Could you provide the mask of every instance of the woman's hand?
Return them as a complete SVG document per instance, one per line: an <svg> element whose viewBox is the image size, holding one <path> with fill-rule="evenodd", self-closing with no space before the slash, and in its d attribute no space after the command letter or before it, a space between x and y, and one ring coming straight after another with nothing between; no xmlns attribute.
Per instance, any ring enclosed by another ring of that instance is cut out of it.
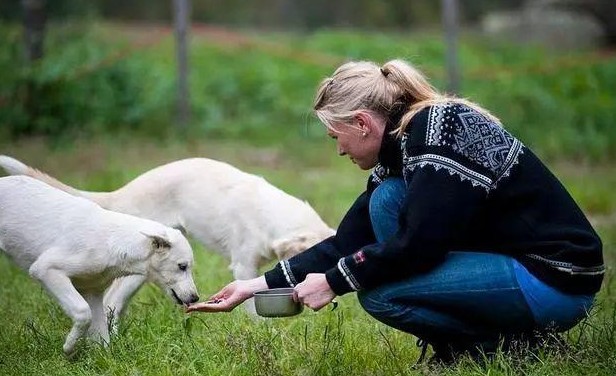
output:
<svg viewBox="0 0 616 376"><path fill-rule="evenodd" d="M294 290L295 290L298 299L301 303L310 308L317 311L328 304L334 299L336 295L330 287L326 279L325 274L308 274L303 282L295 286Z"/></svg>
<svg viewBox="0 0 616 376"><path fill-rule="evenodd" d="M268 288L264 275L263 276L249 280L237 280L230 283L221 290L212 296L205 302L200 302L189 305L186 309L186 313L195 311L206 312L227 312L231 311L240 304L253 296L254 292Z"/></svg>

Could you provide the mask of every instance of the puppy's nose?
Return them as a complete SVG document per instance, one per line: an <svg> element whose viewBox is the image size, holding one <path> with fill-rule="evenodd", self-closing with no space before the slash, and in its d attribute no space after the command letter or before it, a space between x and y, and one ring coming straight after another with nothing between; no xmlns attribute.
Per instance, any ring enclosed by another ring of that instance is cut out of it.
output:
<svg viewBox="0 0 616 376"><path fill-rule="evenodd" d="M199 301L199 296L196 294L191 294L190 298L189 299L189 303L194 303Z"/></svg>

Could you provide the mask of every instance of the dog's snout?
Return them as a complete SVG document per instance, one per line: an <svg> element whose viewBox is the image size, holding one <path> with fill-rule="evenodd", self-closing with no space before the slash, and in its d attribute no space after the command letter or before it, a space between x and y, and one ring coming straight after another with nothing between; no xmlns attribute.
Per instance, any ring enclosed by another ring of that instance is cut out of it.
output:
<svg viewBox="0 0 616 376"><path fill-rule="evenodd" d="M194 303L199 301L199 296L196 294L191 294L189 299L189 303Z"/></svg>

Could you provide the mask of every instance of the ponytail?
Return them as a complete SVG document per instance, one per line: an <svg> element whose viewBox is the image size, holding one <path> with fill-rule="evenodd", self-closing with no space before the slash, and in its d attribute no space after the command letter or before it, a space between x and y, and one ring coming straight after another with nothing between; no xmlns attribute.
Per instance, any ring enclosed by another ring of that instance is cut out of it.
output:
<svg viewBox="0 0 616 376"><path fill-rule="evenodd" d="M337 122L350 122L357 111L364 109L373 111L387 119L394 105L399 105L401 101L407 108L393 132L397 135L401 135L414 116L420 111L428 106L450 102L461 103L478 111L498 123L498 119L482 108L467 100L441 94L433 87L419 70L403 60L392 60L379 67L370 61L351 62L344 64L337 69L332 76L323 80L319 86L315 99L314 108L316 116L328 127Z"/></svg>

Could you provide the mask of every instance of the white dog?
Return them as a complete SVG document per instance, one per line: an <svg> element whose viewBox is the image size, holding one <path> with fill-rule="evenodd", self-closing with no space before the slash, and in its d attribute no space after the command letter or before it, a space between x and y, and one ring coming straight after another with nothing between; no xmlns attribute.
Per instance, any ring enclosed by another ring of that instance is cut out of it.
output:
<svg viewBox="0 0 616 376"><path fill-rule="evenodd" d="M119 189L111 192L91 192L76 190L41 172L7 156L0 156L0 166L13 175L28 175L77 196L88 198L107 209L154 220L169 226L183 230L211 250L219 252L231 260L230 268L235 279L248 279L256 277L260 266L273 259L286 259L333 235L335 231L328 227L309 204L290 195L268 183L265 179L242 171L226 163L204 158L197 158L181 160L157 167L143 174ZM127 301L126 296L135 292L141 283L133 278L123 278L121 285L115 282L104 302L119 316L124 308L122 303ZM248 302L247 309L253 312L253 307Z"/></svg>
<svg viewBox="0 0 616 376"><path fill-rule="evenodd" d="M42 283L61 305L64 311L74 321L63 347L65 354L72 354L77 340L87 332L89 337L99 342L109 343L108 323L103 304L104 293L116 277L131 276L142 283L147 280L154 282L179 304L189 304L198 300L196 288L192 278L193 254L190 245L181 232L153 221L107 210L86 199L75 197L34 179L23 176L0 177L0 246L17 264Z"/></svg>

